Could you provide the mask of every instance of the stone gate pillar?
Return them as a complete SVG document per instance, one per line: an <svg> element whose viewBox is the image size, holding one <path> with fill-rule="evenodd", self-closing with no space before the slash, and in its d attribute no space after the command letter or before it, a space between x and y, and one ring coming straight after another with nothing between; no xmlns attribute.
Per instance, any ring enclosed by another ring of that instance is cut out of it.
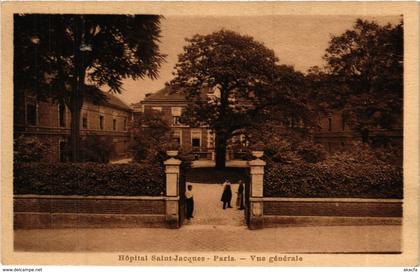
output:
<svg viewBox="0 0 420 272"><path fill-rule="evenodd" d="M165 167L166 179L166 223L169 228L179 228L179 201L180 197L179 192L179 183L180 167L181 161L172 157L176 156L178 153L178 151L167 151L167 154L172 158L170 158L164 162Z"/></svg>
<svg viewBox="0 0 420 272"><path fill-rule="evenodd" d="M263 218L263 189L264 167L266 164L263 160L259 159L263 156L263 151L255 151L251 153L257 158L248 162L250 169L251 180L250 181L250 198L249 229L261 229L264 227Z"/></svg>

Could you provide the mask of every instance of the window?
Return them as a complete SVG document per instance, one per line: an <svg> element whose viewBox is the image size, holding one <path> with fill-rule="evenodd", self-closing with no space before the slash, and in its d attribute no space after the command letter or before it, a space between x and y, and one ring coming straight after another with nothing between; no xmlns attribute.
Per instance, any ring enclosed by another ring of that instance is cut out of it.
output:
<svg viewBox="0 0 420 272"><path fill-rule="evenodd" d="M104 116L100 115L99 122L100 129L103 130L104 128Z"/></svg>
<svg viewBox="0 0 420 272"><path fill-rule="evenodd" d="M332 131L332 118L330 117L328 117L328 131Z"/></svg>
<svg viewBox="0 0 420 272"><path fill-rule="evenodd" d="M124 131L128 130L127 129L127 119L125 118L124 117L123 126Z"/></svg>
<svg viewBox="0 0 420 272"><path fill-rule="evenodd" d="M191 131L191 144L193 148L200 148L201 146L201 130L197 129L195 129Z"/></svg>
<svg viewBox="0 0 420 272"><path fill-rule="evenodd" d="M240 134L239 136L239 140L241 147L243 147L247 146L247 140L245 135L244 134Z"/></svg>
<svg viewBox="0 0 420 272"><path fill-rule="evenodd" d="M37 111L37 107L36 103L30 103L26 104L26 120L28 125L37 125L37 118L38 120Z"/></svg>
<svg viewBox="0 0 420 272"><path fill-rule="evenodd" d="M152 107L152 110L161 112L162 111L162 107Z"/></svg>
<svg viewBox="0 0 420 272"><path fill-rule="evenodd" d="M181 137L182 139L182 134L181 130L177 129L178 130L174 130L172 138L173 142L179 144L180 147L182 144Z"/></svg>
<svg viewBox="0 0 420 272"><path fill-rule="evenodd" d="M211 130L207 130L207 147L209 148L213 148L214 146L214 134Z"/></svg>
<svg viewBox="0 0 420 272"><path fill-rule="evenodd" d="M345 128L345 122L346 124L344 117L342 117L342 129L344 132Z"/></svg>
<svg viewBox="0 0 420 272"><path fill-rule="evenodd" d="M83 112L82 117L82 127L85 129L89 128L88 127L88 116L87 112Z"/></svg>
<svg viewBox="0 0 420 272"><path fill-rule="evenodd" d="M180 125L180 117L182 112L182 108L180 107L171 107L171 111L173 118L173 124L176 125Z"/></svg>
<svg viewBox="0 0 420 272"><path fill-rule="evenodd" d="M173 119L173 124L176 125L180 125L181 124L180 121L180 117L178 116L174 116Z"/></svg>
<svg viewBox="0 0 420 272"><path fill-rule="evenodd" d="M66 108L64 104L62 103L60 103L59 106L59 126L61 127L65 127L66 125Z"/></svg>
<svg viewBox="0 0 420 272"><path fill-rule="evenodd" d="M192 141L192 147L199 148L200 146L200 139L198 138L193 138Z"/></svg>
<svg viewBox="0 0 420 272"><path fill-rule="evenodd" d="M117 120L115 119L113 119L113 130L115 131L117 128Z"/></svg>

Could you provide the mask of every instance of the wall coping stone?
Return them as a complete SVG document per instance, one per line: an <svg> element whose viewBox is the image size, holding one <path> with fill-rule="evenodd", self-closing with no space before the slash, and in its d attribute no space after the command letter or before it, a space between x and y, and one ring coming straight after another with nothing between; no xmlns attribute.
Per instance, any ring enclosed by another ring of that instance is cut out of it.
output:
<svg viewBox="0 0 420 272"><path fill-rule="evenodd" d="M157 196L91 196L69 195L40 195L26 194L24 195L14 195L13 197L16 199L71 199L94 200L146 200L179 200L179 197Z"/></svg>
<svg viewBox="0 0 420 272"><path fill-rule="evenodd" d="M353 226L380 225L402 225L402 217L360 217L354 216L350 217L340 216L280 216L264 215L264 226L270 228L270 227L291 226L346 226L344 225Z"/></svg>
<svg viewBox="0 0 420 272"><path fill-rule="evenodd" d="M401 199L380 199L350 198L294 198L272 197L267 197L259 198L251 197L251 201L277 202L345 202L364 203L368 202L387 203L401 203L404 201Z"/></svg>

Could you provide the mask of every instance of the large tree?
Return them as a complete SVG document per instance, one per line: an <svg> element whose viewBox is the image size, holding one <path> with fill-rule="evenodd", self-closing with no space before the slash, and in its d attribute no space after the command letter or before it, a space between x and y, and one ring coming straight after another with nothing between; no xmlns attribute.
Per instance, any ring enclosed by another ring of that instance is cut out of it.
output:
<svg viewBox="0 0 420 272"><path fill-rule="evenodd" d="M403 22L396 25L380 25L373 21L359 20L354 23L353 29L345 31L342 35L332 36L324 58L328 64L322 69L312 69L307 77L312 83L314 94L325 109L335 110L339 109L343 110L343 116L352 127L359 131L364 141L368 140L370 131L374 128L390 128L394 122L402 116L403 86Z"/></svg>
<svg viewBox="0 0 420 272"><path fill-rule="evenodd" d="M191 102L180 120L194 127L206 123L215 133L216 168L224 168L227 142L234 134L251 125L257 120L267 116L269 109L274 107L273 101L292 103L291 97L283 96L289 89L276 86L276 82L287 81L284 71L290 73L290 78L294 78L296 74L292 68L278 65L278 60L273 51L267 48L262 43L255 41L251 36L244 36L231 31L223 30L207 35L196 35L187 40L188 44L184 48L184 53L179 56L179 61L175 67L175 78L169 83L174 90L184 92Z"/></svg>
<svg viewBox="0 0 420 272"><path fill-rule="evenodd" d="M80 110L86 98L98 102L103 101L105 97L99 88L107 88L110 92L119 93L123 90L122 81L126 78L137 79L147 77L156 78L164 56L160 53L158 45L160 34L160 16L150 15L101 15L15 14L14 19L14 84L15 96L26 90L32 91L40 98L48 98L67 105L71 113L71 139L72 161L79 161L80 133Z"/></svg>

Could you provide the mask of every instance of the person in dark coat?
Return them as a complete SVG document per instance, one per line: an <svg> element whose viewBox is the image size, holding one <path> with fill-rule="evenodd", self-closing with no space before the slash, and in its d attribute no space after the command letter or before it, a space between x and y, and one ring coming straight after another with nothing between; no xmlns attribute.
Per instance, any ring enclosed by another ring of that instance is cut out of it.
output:
<svg viewBox="0 0 420 272"><path fill-rule="evenodd" d="M228 208L232 208L231 203L232 196L232 192L230 183L229 183L224 186L224 188L223 193L221 199L221 200L223 203L223 209L226 209L226 205L227 207Z"/></svg>
<svg viewBox="0 0 420 272"><path fill-rule="evenodd" d="M237 194L237 204L236 202L237 207L239 210L243 210L244 208L244 185L242 181L243 180L239 180L239 184Z"/></svg>
<svg viewBox="0 0 420 272"><path fill-rule="evenodd" d="M187 191L185 192L186 206L186 219L189 220L192 218L193 218L194 204L192 189L192 185L188 185L187 187Z"/></svg>

